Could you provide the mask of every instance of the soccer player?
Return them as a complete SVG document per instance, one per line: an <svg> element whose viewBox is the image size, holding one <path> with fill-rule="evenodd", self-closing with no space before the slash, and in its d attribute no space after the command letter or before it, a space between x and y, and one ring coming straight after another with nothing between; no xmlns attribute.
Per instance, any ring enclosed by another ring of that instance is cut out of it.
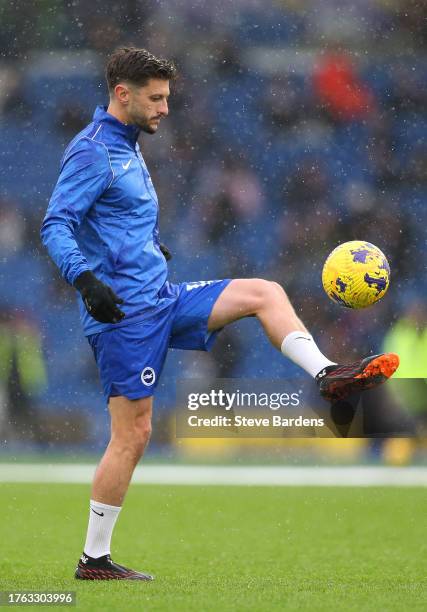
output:
<svg viewBox="0 0 427 612"><path fill-rule="evenodd" d="M91 495L87 536L75 576L80 579L98 580L113 579L151 580L152 576L126 568L113 562L110 556L111 537L135 467L142 455L150 437L153 396L169 347L194 350L209 350L222 327L244 317L256 315L271 343L318 381L321 394L327 399L342 398L354 391L372 387L390 377L399 364L395 354L371 356L351 365L338 365L323 355L295 312L284 290L277 283L260 279L215 280L173 284L168 281L167 261L169 254L159 241L157 196L138 144L139 133L154 134L168 114L169 83L177 76L175 66L169 61L157 58L144 49L120 48L110 58L105 69L110 98L108 107L98 107L90 124L71 141L63 156L59 176L41 230L42 240L66 281L80 292L79 304L84 331L94 352L111 418L111 439L95 473Z"/></svg>

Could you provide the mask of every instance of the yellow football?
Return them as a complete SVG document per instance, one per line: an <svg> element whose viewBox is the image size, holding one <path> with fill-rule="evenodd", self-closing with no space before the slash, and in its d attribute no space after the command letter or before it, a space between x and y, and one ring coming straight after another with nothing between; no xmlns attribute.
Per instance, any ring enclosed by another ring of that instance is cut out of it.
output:
<svg viewBox="0 0 427 612"><path fill-rule="evenodd" d="M362 241L349 241L336 247L327 258L324 265L322 275L322 281L325 292L331 300L345 307L355 309L366 308L381 299L385 294L389 286L390 274L390 269L387 259L380 249L368 242Z"/></svg>

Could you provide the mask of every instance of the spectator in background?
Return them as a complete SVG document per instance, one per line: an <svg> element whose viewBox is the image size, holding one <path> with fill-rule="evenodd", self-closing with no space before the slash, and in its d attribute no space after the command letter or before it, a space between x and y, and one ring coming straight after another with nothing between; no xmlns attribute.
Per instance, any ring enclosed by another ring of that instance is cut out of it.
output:
<svg viewBox="0 0 427 612"><path fill-rule="evenodd" d="M423 77L421 70L414 70L414 57L407 56L393 66L393 72L392 70L393 80L390 95L390 105L397 114L404 112L415 112L424 113L427 101L427 94Z"/></svg>
<svg viewBox="0 0 427 612"><path fill-rule="evenodd" d="M2 199L0 195L0 254L4 256L18 252L24 247L25 227L25 222L23 217L18 213L16 203L7 199Z"/></svg>
<svg viewBox="0 0 427 612"><path fill-rule="evenodd" d="M6 310L0 308L0 386L3 391L3 405L0 410L6 433L18 439L40 440L41 434L39 423L39 417L36 405L37 396L43 391L47 383L45 363L42 353L40 332L33 322L24 315L14 315Z"/></svg>
<svg viewBox="0 0 427 612"><path fill-rule="evenodd" d="M423 143L420 139L420 142L416 143L411 150L409 157L402 173L402 181L411 187L415 187L420 186L425 187L427 183L427 145L425 141Z"/></svg>
<svg viewBox="0 0 427 612"><path fill-rule="evenodd" d="M201 169L197 182L197 191L200 195L200 204L203 208L203 219L205 223L205 236L216 245L225 237L230 237L238 226L247 222L256 222L256 218L261 214L264 206L264 195L262 186L258 176L243 159L236 159L227 154L225 162L209 165ZM200 207L193 214L200 216ZM209 201L207 205L205 198Z"/></svg>
<svg viewBox="0 0 427 612"><path fill-rule="evenodd" d="M273 77L267 89L267 95L270 99L271 103L266 110L265 105L264 95L259 105L259 112L266 113L270 123L274 129L281 129L290 128L303 119L307 119L307 114L310 110L309 100L306 100L297 81L289 75L284 76L279 76Z"/></svg>
<svg viewBox="0 0 427 612"><path fill-rule="evenodd" d="M218 341L214 346L211 354L216 364L216 378L234 378L236 375L236 371L245 356L241 340L237 330L230 327L224 329L224 333L219 336Z"/></svg>
<svg viewBox="0 0 427 612"><path fill-rule="evenodd" d="M371 115L375 108L375 100L372 93L359 76L348 56L343 53L335 52L320 58L313 72L313 88L315 93L331 119L336 122L345 122L361 120Z"/></svg>
<svg viewBox="0 0 427 612"><path fill-rule="evenodd" d="M418 299L412 299L407 305L402 315L389 330L385 336L383 346L385 348L393 345L394 349L399 351L401 358L401 369L398 376L386 390L393 399L394 404L400 406L400 411L406 414L406 419L413 419L415 432L422 445L427 431L427 309L426 304ZM387 463L400 464L409 463L419 444L417 438L390 438L380 445L384 459ZM404 417L399 420L404 421Z"/></svg>
<svg viewBox="0 0 427 612"><path fill-rule="evenodd" d="M82 107L79 102L71 102L65 99L60 106L58 111L59 115L57 119L57 129L66 139L70 139L74 134L82 130L89 120L87 110Z"/></svg>
<svg viewBox="0 0 427 612"><path fill-rule="evenodd" d="M216 71L217 75L225 79L232 78L230 79L238 78L243 72L240 56L240 48L231 42L226 41L222 43L218 41L219 45L216 50Z"/></svg>
<svg viewBox="0 0 427 612"><path fill-rule="evenodd" d="M427 308L425 303L417 299L409 301L401 317L397 321L389 330L384 339L384 346L388 346L392 344L400 349L401 359L401 366L398 378L427 378Z"/></svg>
<svg viewBox="0 0 427 612"><path fill-rule="evenodd" d="M398 0L399 8L395 14L395 20L394 29L398 34L401 42L403 41L411 50L418 47L422 49L427 47L427 3L421 0ZM388 4L384 3L385 7Z"/></svg>
<svg viewBox="0 0 427 612"><path fill-rule="evenodd" d="M427 309L425 304L416 299L409 302L403 314L390 329L385 336L383 345L384 349L393 346L394 350L398 351L401 358L401 365L397 379L391 388L406 410L416 415L418 419L420 427L425 428L427 424Z"/></svg>
<svg viewBox="0 0 427 612"><path fill-rule="evenodd" d="M369 162L377 190L392 189L397 189L402 178L401 166L399 162L396 150L396 143L393 137L393 113L388 109L382 109L376 118L376 121L371 123L371 130L370 145L368 157Z"/></svg>
<svg viewBox="0 0 427 612"><path fill-rule="evenodd" d="M299 210L300 213L308 212L312 213L327 204L330 194L330 180L328 175L327 168L320 156L308 155L303 159L294 172L290 174L286 171L283 189L283 193L285 200L285 206L287 210Z"/></svg>
<svg viewBox="0 0 427 612"><path fill-rule="evenodd" d="M23 75L15 68L6 64L0 67L0 81L1 85L0 92L0 116L3 115L9 119L25 122L31 119L33 112L33 108L27 99L26 101L23 89L24 81Z"/></svg>

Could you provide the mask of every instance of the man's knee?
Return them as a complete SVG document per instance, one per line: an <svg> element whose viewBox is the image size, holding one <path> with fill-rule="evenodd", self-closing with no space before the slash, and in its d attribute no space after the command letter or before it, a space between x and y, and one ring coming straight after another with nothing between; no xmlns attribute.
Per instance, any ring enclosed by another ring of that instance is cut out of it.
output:
<svg viewBox="0 0 427 612"><path fill-rule="evenodd" d="M143 454L151 435L151 421L145 421L142 423L135 424L119 431L112 431L111 439L114 444L120 448L120 453L130 457L136 461L138 461Z"/></svg>
<svg viewBox="0 0 427 612"><path fill-rule="evenodd" d="M135 438L139 447L143 450L148 443L150 439L152 431L151 416L145 419L140 423L137 424L135 428Z"/></svg>
<svg viewBox="0 0 427 612"><path fill-rule="evenodd" d="M134 441L135 439L134 447L134 451L135 455L138 459L142 457L146 447L148 445L152 432L151 421L143 424L135 428L135 434Z"/></svg>
<svg viewBox="0 0 427 612"><path fill-rule="evenodd" d="M141 457L149 441L152 430L151 422L152 408L152 403L151 398L139 400L131 400L121 397L110 401L111 423L111 440L120 447L121 453L127 454L137 460Z"/></svg>
<svg viewBox="0 0 427 612"><path fill-rule="evenodd" d="M286 296L287 298L287 295L283 287L278 283L274 281L270 281L271 284L277 296L278 293L281 297Z"/></svg>
<svg viewBox="0 0 427 612"><path fill-rule="evenodd" d="M272 300L276 298L279 292L283 294L283 289L279 284L273 281L267 281L269 280L254 278L251 283L251 295L250 297L252 309L257 312L267 304L271 303Z"/></svg>

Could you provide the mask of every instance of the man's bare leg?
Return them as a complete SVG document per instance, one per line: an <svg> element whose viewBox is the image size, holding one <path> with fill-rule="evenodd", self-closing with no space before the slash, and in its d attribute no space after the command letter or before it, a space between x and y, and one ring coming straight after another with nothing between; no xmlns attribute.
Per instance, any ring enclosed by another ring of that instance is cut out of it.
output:
<svg viewBox="0 0 427 612"><path fill-rule="evenodd" d="M244 317L255 316L259 319L271 343L280 350L283 339L290 333L294 331L300 331L304 333L309 333L297 315L284 290L278 283L260 279L234 279L223 291L216 302L209 318L208 327L210 331L221 328L230 323Z"/></svg>
<svg viewBox="0 0 427 612"><path fill-rule="evenodd" d="M260 322L270 342L286 356L303 368L314 377L324 368L334 364L321 353L313 339L297 315L282 287L277 283L260 279L233 279L216 301L208 321L208 330L213 331L241 318L249 316L256 316Z"/></svg>
<svg viewBox="0 0 427 612"><path fill-rule="evenodd" d="M109 407L111 418L111 437L107 448L96 471L93 483L90 505L88 532L84 549L85 554L92 558L98 558L110 553L111 536L134 470L145 449L151 433L152 397L135 400L130 400L122 396L110 398Z"/></svg>
<svg viewBox="0 0 427 612"><path fill-rule="evenodd" d="M120 507L124 499L135 467L142 456L151 434L152 397L135 400L130 400L122 396L110 397L109 406L111 421L111 436L110 441L96 471L93 483L91 498L99 502Z"/></svg>
<svg viewBox="0 0 427 612"><path fill-rule="evenodd" d="M371 388L386 381L395 371L399 364L399 357L392 353L368 356L352 364L339 366L323 355L317 346L314 340L296 314L284 290L277 283L260 279L236 279L231 281L217 299L208 321L208 330L213 331L245 316L256 316L260 322L272 344L286 356L318 380L320 393L324 398L332 401L344 398L357 391Z"/></svg>

